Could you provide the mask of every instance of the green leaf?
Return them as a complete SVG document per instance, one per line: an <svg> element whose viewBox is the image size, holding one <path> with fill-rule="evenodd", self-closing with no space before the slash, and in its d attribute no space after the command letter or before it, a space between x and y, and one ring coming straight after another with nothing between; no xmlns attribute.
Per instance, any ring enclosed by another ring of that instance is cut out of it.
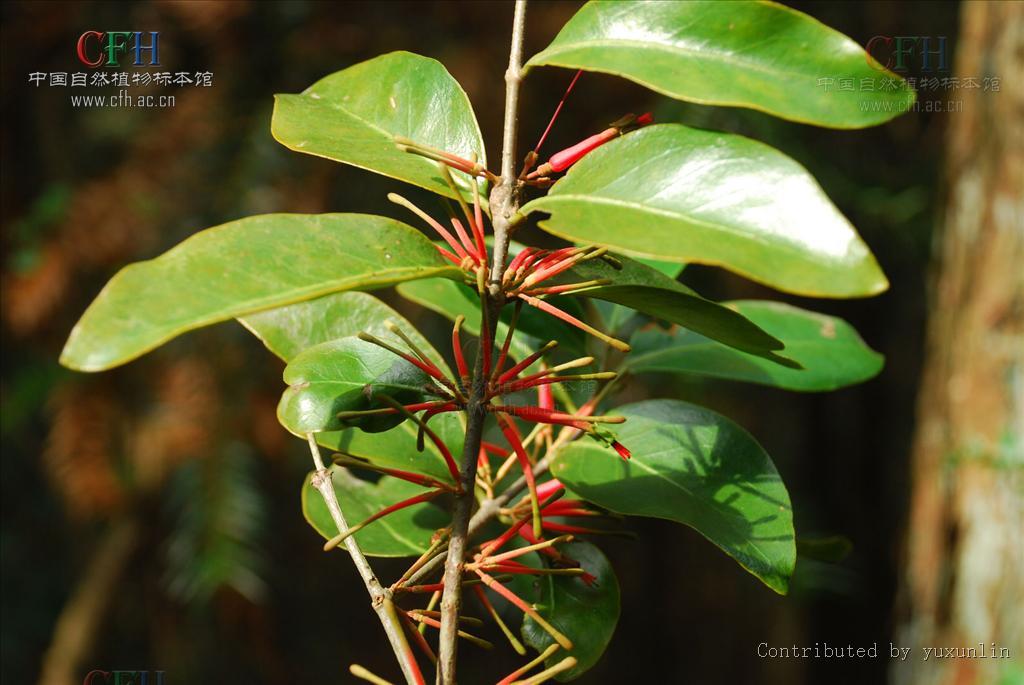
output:
<svg viewBox="0 0 1024 685"><path fill-rule="evenodd" d="M545 211L553 216L540 222L540 228L565 239L606 245L634 256L717 265L778 289L808 296L851 297L874 295L886 289L888 282L865 244L804 168L772 147L741 136L668 124L647 127L612 141L584 157L544 196L524 205L522 212Z"/></svg>
<svg viewBox="0 0 1024 685"><path fill-rule="evenodd" d="M544 663L549 668L570 655L579 661L576 666L558 675L556 679L563 682L575 679L594 666L603 654L614 633L620 612L620 596L618 583L613 570L607 559L597 547L585 542L575 542L559 547L563 553L579 562L582 568L597 579L590 587L578 577L549 575L539 577L540 596L535 606L542 617L573 641L573 649L558 651ZM540 652L555 642L553 638L529 617L524 617L521 633L526 644Z"/></svg>
<svg viewBox="0 0 1024 685"><path fill-rule="evenodd" d="M403 284L396 289L401 296L410 301L421 305L453 321L461 314L465 317L464 330L473 335L479 335L481 319L479 298L473 290L462 284L445 279L426 279L420 282ZM510 345L509 357L517 360L526 357L549 340L556 338L565 349L581 353L584 346L583 334L577 329L569 328L546 313L534 312L529 306L524 306L517 331ZM499 344L503 343L508 330L506 323L499 322L496 333ZM507 307L504 313L506 318L511 309ZM578 310L574 314L583 315Z"/></svg>
<svg viewBox="0 0 1024 685"><path fill-rule="evenodd" d="M637 331L630 340L633 351L625 361L626 367L636 373L685 373L750 382L799 391L827 391L863 382L875 376L883 366L884 358L865 344L854 328L841 319L804 310L783 303L763 301L738 301L726 304L785 343L784 354L801 365L802 369L787 368L725 346L691 331L675 328L668 330L650 327Z"/></svg>
<svg viewBox="0 0 1024 685"><path fill-rule="evenodd" d="M319 433L315 435L317 442L327 448L366 460L379 466L429 475L443 482L453 482L445 461L437 447L427 438L424 444L424 451L419 452L417 448L417 425L410 421L405 421L396 427L381 433L368 433L357 429ZM437 434L452 454L457 464L461 456L465 433L464 415L460 412L452 412L437 415L429 421L429 425Z"/></svg>
<svg viewBox="0 0 1024 685"><path fill-rule="evenodd" d="M644 258L638 258L637 261L662 273L673 280L677 278L682 272L685 267L685 264L676 263Z"/></svg>
<svg viewBox="0 0 1024 685"><path fill-rule="evenodd" d="M414 505L397 511L372 523L353 536L365 555L379 557L400 557L421 555L429 546L431 537L436 530L445 526L448 518L443 510L431 502ZM357 478L342 467L331 466L332 480L340 507L349 526L353 526L386 507L424 492L423 487L399 479L385 476L375 483ZM311 472L305 479L301 494L303 514L309 524L325 539L331 539L339 532L320 493L311 485Z"/></svg>
<svg viewBox="0 0 1024 685"><path fill-rule="evenodd" d="M300 94L278 94L276 98L271 127L274 138L290 149L349 164L407 182L446 196L453 196L434 161L397 149L393 137L398 135L469 159L473 153L485 164L483 140L470 103L462 88L440 63L432 59L406 52L393 52L358 64L325 77ZM468 188L467 175L453 171L456 181Z"/></svg>
<svg viewBox="0 0 1024 685"><path fill-rule="evenodd" d="M618 412L628 420L616 429L618 440L633 452L631 460L622 460L612 449L590 441L577 441L561 452L552 466L553 475L586 500L617 513L666 519L691 526L739 562L745 568L778 593L785 594L795 563L795 539L789 495L768 455L748 433L728 419L709 410L680 401L654 400L624 406Z"/></svg>
<svg viewBox="0 0 1024 685"><path fill-rule="evenodd" d="M771 352L783 348L781 342L735 311L703 298L694 291L657 270L633 260L615 255L621 266L617 268L601 258L583 262L556 278L551 283L569 283L600 279L609 280L609 284L578 291L580 295L600 299L633 308L651 316L679 324L733 347L783 363L791 363Z"/></svg>
<svg viewBox="0 0 1024 685"><path fill-rule="evenodd" d="M907 110L915 94L900 77L884 69L853 40L802 13L773 2L634 2L604 0L588 2L564 27L548 47L528 61L527 66L550 65L608 73L624 77L670 97L703 104L747 107L799 122L837 128L860 128L882 123ZM839 79L849 79L855 89L838 89ZM869 91L862 84L862 78L874 87Z"/></svg>
<svg viewBox="0 0 1024 685"><path fill-rule="evenodd" d="M596 305L605 332L617 338L617 331L638 313L631 308L605 301L597 301ZM686 265L676 263L638 257L635 261L660 272L672 280L677 279L684 269ZM580 248L587 245L577 243Z"/></svg>
<svg viewBox="0 0 1024 685"><path fill-rule="evenodd" d="M362 331L390 340L394 335L384 327L384 321L394 321L413 340L422 351L444 371L449 371L441 356L410 322L372 295L359 292L338 293L244 317L240 321L264 342L270 350L288 362L303 350L323 342L353 335ZM368 434L358 429L315 433L315 438L321 446L367 460L379 466L426 474L445 482L451 482L451 477L441 453L428 439L423 453L417 451L417 428L408 421L383 433ZM430 425L457 459L461 453L465 427L463 414L459 412L439 415L430 420Z"/></svg>
<svg viewBox="0 0 1024 685"><path fill-rule="evenodd" d="M189 330L258 311L346 290L370 290L412 279L434 276L461 277L461 271L445 263L424 235L404 224L384 217L356 214L332 214L316 215L272 214L246 218L202 231L155 259L130 265L113 277L72 330L61 357L61 364L82 371L101 371L124 363Z"/></svg>
<svg viewBox="0 0 1024 685"><path fill-rule="evenodd" d="M375 296L361 292L339 292L315 299L248 315L238 320L262 341L270 351L287 362L304 350L324 342L365 332L384 339L394 338L385 325L389 321L399 326L416 344L434 364L447 373L449 369L443 358L408 320Z"/></svg>
<svg viewBox="0 0 1024 685"><path fill-rule="evenodd" d="M284 380L289 386L283 394L277 412L282 425L297 436L355 426L374 432L393 427L404 420L401 415L374 416L356 420L339 420L338 412L366 410L388 406L374 397L383 393L404 404L423 401L423 388L428 385L428 377L422 370L389 351L355 337L348 337L320 344L301 352L289 363L284 372Z"/></svg>

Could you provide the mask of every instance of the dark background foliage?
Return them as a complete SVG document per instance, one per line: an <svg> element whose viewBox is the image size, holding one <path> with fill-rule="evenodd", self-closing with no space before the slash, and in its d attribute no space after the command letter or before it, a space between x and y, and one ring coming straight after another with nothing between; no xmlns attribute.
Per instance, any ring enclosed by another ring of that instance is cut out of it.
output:
<svg viewBox="0 0 1024 685"><path fill-rule="evenodd" d="M273 92L297 92L328 73L391 50L409 50L440 59L465 87L478 114L492 160L497 160L511 5L503 2L177 3L10 3L3 5L2 362L2 676L7 683L37 681L57 617L94 560L114 522L134 521L137 543L110 594L86 659L89 668L164 669L169 682L279 683L336 681L351 661L391 674L391 658L354 570L342 554L324 555L297 507L308 456L273 418L282 365L239 327L227 324L189 335L128 366L93 377L58 368L59 349L79 314L121 264L154 256L198 229L253 213L347 211L399 215L383 198L398 182L284 149L268 133ZM888 645L908 485L907 462L920 361L930 247L946 114L913 113L866 131L830 131L781 121L755 112L686 105L613 78L585 74L545 148L549 153L596 131L626 112L653 110L657 119L740 132L779 147L808 167L874 250L894 286L882 297L861 301L798 301L712 269L690 267L683 279L714 298L763 297L782 299L847 318L888 361L881 376L861 386L826 395L802 395L756 387L650 378L651 388L630 387L625 396L679 396L699 401L737 419L767 447L789 487L800 536L841 534L853 541L854 552L838 566L801 559L790 597L776 596L694 532L667 522L636 520L637 539L606 544L622 584L623 614L607 656L582 682L803 683L884 683L889 660L760 660L756 645ZM87 29L158 30L166 69L214 72L214 87L177 89L174 109L73 109L66 89L28 86L29 72L78 71L74 42ZM875 35L944 35L956 47L957 4L924 2L800 3L796 6L863 43ZM539 69L526 80L521 145L533 144L572 74L567 70ZM545 46L579 4L534 2L529 10L526 53ZM510 650L486 654L464 647L465 683L513 669ZM441 321L385 296L430 334L441 332ZM400 564L381 563L383 576L400 570ZM550 241L533 228L522 239Z"/></svg>

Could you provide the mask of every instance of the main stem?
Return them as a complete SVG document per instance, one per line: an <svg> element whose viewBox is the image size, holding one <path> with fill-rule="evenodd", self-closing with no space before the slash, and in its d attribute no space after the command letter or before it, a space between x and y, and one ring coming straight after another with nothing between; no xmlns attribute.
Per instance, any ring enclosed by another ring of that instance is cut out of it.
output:
<svg viewBox="0 0 1024 685"><path fill-rule="evenodd" d="M461 581L468 538L468 530L474 502L477 461L484 427L487 379L483 367L483 353L477 353L473 385L467 407L467 427L460 469L461 494L454 505L449 546L444 573L444 591L442 597L437 682L443 685L455 685L456 679L458 617L461 609ZM522 50L527 0L516 0L514 14L509 64L505 74L506 93L500 182L493 188L489 199L494 237L492 264L483 304L487 315L484 320L488 330L481 332L481 340L493 340L504 297L500 286L508 251L511 226L518 212L521 188L515 173L519 90L522 77Z"/></svg>
<svg viewBox="0 0 1024 685"><path fill-rule="evenodd" d="M350 535L344 542L346 548L370 595L372 605L380 620L407 682L411 684L423 682L413 654L404 634L403 629L392 602L390 591L382 586L354 537ZM308 434L307 438L316 470L312 477L312 484L320 493L339 532L347 531L349 527L340 508L333 486L331 473L324 465L319 449L312 434Z"/></svg>

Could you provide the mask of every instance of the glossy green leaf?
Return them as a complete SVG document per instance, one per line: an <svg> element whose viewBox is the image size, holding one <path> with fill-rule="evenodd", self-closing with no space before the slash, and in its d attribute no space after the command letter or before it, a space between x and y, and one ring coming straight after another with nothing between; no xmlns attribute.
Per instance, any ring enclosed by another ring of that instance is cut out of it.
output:
<svg viewBox="0 0 1024 685"><path fill-rule="evenodd" d="M72 330L61 357L61 364L81 371L101 371L124 363L189 330L258 311L346 290L372 290L407 280L435 276L457 277L460 271L446 264L423 234L402 223L379 216L352 214L298 215L272 214L246 218L202 231L155 259L127 266L111 279Z"/></svg>
<svg viewBox="0 0 1024 685"><path fill-rule="evenodd" d="M804 168L774 148L741 136L667 124L647 127L610 142L584 157L544 196L525 205L522 212L545 211L552 216L540 222L540 228L566 239L606 245L634 256L717 265L781 290L809 296L852 297L874 295L886 289L888 282L865 244Z"/></svg>
<svg viewBox="0 0 1024 685"><path fill-rule="evenodd" d="M405 421L396 427L381 433L370 433L355 429L319 433L315 435L317 442L326 448L366 460L379 466L429 475L443 482L452 482L452 478L441 453L429 439L425 440L423 452L417 450L417 425L410 421ZM460 411L438 415L430 419L429 424L452 454L457 464L461 456L465 433L464 417Z"/></svg>
<svg viewBox="0 0 1024 685"><path fill-rule="evenodd" d="M432 59L406 52L393 52L355 65L321 79L302 94L277 94L271 127L274 138L293 150L349 164L407 182L446 196L452 195L435 162L397 149L393 138L397 135L469 159L474 152L485 163L482 137L468 98L462 88L440 63ZM460 172L454 172L456 179L468 187L467 177Z"/></svg>
<svg viewBox="0 0 1024 685"><path fill-rule="evenodd" d="M364 332L389 340L394 337L386 326L387 321L396 324L409 336L434 364L447 373L449 368L443 358L407 319L375 296L361 292L340 292L315 299L260 312L240 318L240 322L263 342L269 350L282 359L289 361L302 351L318 344Z"/></svg>
<svg viewBox="0 0 1024 685"><path fill-rule="evenodd" d="M389 351L355 337L349 337L323 343L301 352L289 363L284 372L284 380L289 386L285 391L278 406L278 420L291 432L301 437L309 433L338 430L355 426L374 432L393 427L402 421L402 416L385 415L345 421L338 418L339 412L368 410L388 406L374 397L382 393L403 404L423 401L423 390L428 384L428 377L422 370Z"/></svg>
<svg viewBox="0 0 1024 685"><path fill-rule="evenodd" d="M634 372L694 374L756 383L800 391L828 391L862 382L875 376L883 366L884 358L865 344L854 328L841 319L803 310L783 303L764 301L736 301L728 305L786 344L782 353L802 365L799 369L785 367L725 346L691 331L677 328L666 330L651 326L637 331L630 340L633 351L625 361L627 368Z"/></svg>
<svg viewBox="0 0 1024 685"><path fill-rule="evenodd" d="M447 373L448 368L441 356L410 322L372 295L359 292L334 293L314 300L269 310L239 320L265 343L270 350L288 362L301 351L318 344L364 331L388 340L393 340L393 335L383 324L389 320L398 324L426 355ZM439 450L427 440L423 453L417 450L416 440L417 428L409 422L382 433L366 433L358 429L315 433L316 440L322 446L370 461L376 465L427 474L446 482L451 481L451 476ZM465 427L462 412L437 415L429 423L457 459L461 453Z"/></svg>
<svg viewBox="0 0 1024 685"><path fill-rule="evenodd" d="M465 317L464 331L472 335L479 335L481 319L478 297L473 290L462 284L443 279L426 279L416 284L408 283L409 288L401 287L397 288L400 295L453 321L461 314ZM521 313L517 329L509 347L509 359L518 361L539 349L552 338L560 343L560 351L571 357L584 356L586 348L586 338L580 329L570 327L546 313L524 306ZM551 387L554 398L568 405L574 390L581 386L566 387L558 384ZM496 337L502 344L508 333L507 321L513 309L506 306L496 330ZM463 335L463 346L468 359L472 359L476 351L472 346L479 341L469 341ZM583 313L575 302L570 301L567 308L574 316L582 317ZM578 403L578 397L571 402Z"/></svg>
<svg viewBox="0 0 1024 685"><path fill-rule="evenodd" d="M637 261L664 274L674 280L680 275L685 267L685 264L664 261L644 258L638 258Z"/></svg>
<svg viewBox="0 0 1024 685"><path fill-rule="evenodd" d="M573 649L558 651L545 662L549 668L570 655L579 661L576 666L558 675L555 679L563 682L575 679L594 666L603 654L614 633L620 612L620 595L618 583L613 570L607 559L596 546L585 542L573 542L558 549L579 563L585 571L597 578L590 587L578 577L562 576L543 576L539 577L540 595L535 605L540 614L573 642ZM521 633L526 644L541 652L554 642L553 638L531 619L527 616L523 621Z"/></svg>
<svg viewBox="0 0 1024 685"><path fill-rule="evenodd" d="M426 502L399 510L374 522L353 536L364 553L375 557L400 557L421 555L429 546L431 536L448 522L448 515L434 503ZM375 482L359 479L343 468L331 466L334 489L341 509L349 526L353 526L386 507L424 492L423 487L398 479L384 476ZM309 524L325 539L331 539L339 533L320 493L311 485L311 472L305 479L301 494L303 514Z"/></svg>
<svg viewBox="0 0 1024 685"><path fill-rule="evenodd" d="M551 281L555 283L581 282L598 279L608 280L609 284L578 291L581 295L611 302L632 308L652 316L685 326L730 346L783 363L789 363L771 351L782 349L782 343L737 312L700 296L694 291L657 270L633 260L616 255L617 266L602 259L587 260Z"/></svg>
<svg viewBox="0 0 1024 685"><path fill-rule="evenodd" d="M465 317L464 330L473 335L479 335L481 319L478 296L467 286L445 279L426 279L420 282L403 284L396 289L401 296L425 307L453 321L460 314ZM584 344L583 333L568 327L544 313L534 312L528 307L524 307L518 328L510 346L510 358L520 359L530 354L550 339L556 339L568 350L581 352ZM508 329L505 323L499 322L496 334L498 341L504 341ZM506 318L511 309L507 307L504 313Z"/></svg>
<svg viewBox="0 0 1024 685"><path fill-rule="evenodd" d="M564 26L553 42L526 65L552 65L615 74L674 98L704 104L747 107L795 121L837 128L859 128L882 123L907 110L915 95L903 80L885 69L850 38L804 14L774 2L742 2L691 1L685 2L596 0L588 3Z"/></svg>
<svg viewBox="0 0 1024 685"><path fill-rule="evenodd" d="M601 319L601 329L614 337L619 337L618 332L624 325L639 314L631 308L605 301L599 300L595 304ZM635 261L660 272L672 280L676 280L686 266L682 264L638 257Z"/></svg>
<svg viewBox="0 0 1024 685"><path fill-rule="evenodd" d="M559 455L552 466L552 473L570 489L599 506L623 514L663 518L691 526L739 562L745 568L778 593L785 593L795 565L795 539L789 495L768 455L748 433L728 419L712 411L680 401L654 400L623 406L618 412L628 420L615 428L618 440L633 452L631 460L623 460L611 449L589 440L576 441Z"/></svg>

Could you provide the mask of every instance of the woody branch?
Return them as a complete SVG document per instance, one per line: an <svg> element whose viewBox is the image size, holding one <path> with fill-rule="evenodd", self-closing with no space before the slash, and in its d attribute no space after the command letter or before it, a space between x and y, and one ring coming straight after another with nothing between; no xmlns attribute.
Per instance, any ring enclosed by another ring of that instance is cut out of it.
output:
<svg viewBox="0 0 1024 685"><path fill-rule="evenodd" d="M438 682L444 685L455 685L458 619L461 607L461 578L465 561L469 522L472 512L478 455L485 417L487 380L483 365L483 346L476 360L472 389L467 408L467 430L463 449L460 476L463 492L455 501L449 547L444 573L444 591L441 603L441 621L438 663ZM500 181L493 188L490 197L494 242L491 271L484 299L484 325L488 330L481 331L482 341L493 340L499 312L504 303L501 287L501 280L507 257L511 229L518 213L521 189L515 173L519 91L522 75L522 51L527 0L517 0L515 5L509 62L505 77L506 89Z"/></svg>

